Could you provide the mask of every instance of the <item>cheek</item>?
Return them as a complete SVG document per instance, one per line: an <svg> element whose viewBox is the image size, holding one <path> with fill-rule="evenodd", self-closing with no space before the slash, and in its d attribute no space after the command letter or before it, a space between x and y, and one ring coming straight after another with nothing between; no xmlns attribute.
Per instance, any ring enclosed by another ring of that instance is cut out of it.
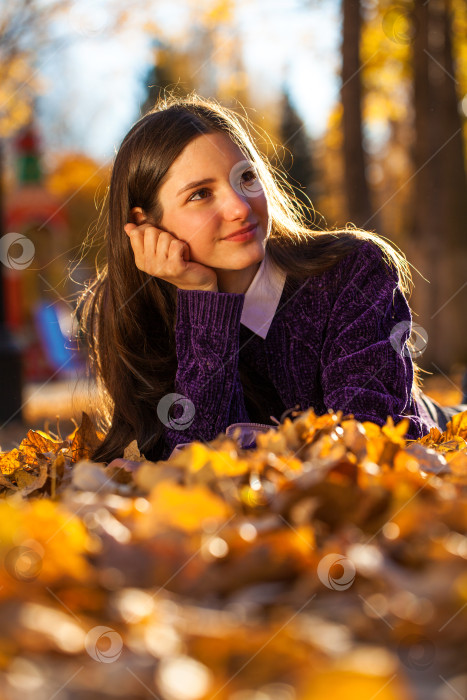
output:
<svg viewBox="0 0 467 700"><path fill-rule="evenodd" d="M200 213L193 210L187 211L173 213L169 216L165 217L164 221L168 230L180 240L188 242L196 240L198 232L204 228L203 223L203 218Z"/></svg>
<svg viewBox="0 0 467 700"><path fill-rule="evenodd" d="M173 229L178 238L188 243L193 253L199 255L209 254L212 248L218 227L217 219L212 212L202 211L194 211L194 207L193 210L182 217L179 217L176 227Z"/></svg>

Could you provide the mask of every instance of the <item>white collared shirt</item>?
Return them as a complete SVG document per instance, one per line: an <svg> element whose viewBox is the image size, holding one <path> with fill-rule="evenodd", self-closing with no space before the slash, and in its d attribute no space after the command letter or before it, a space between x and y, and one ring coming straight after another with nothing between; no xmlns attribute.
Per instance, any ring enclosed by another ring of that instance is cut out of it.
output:
<svg viewBox="0 0 467 700"><path fill-rule="evenodd" d="M286 273L280 271L271 263L266 248L265 255L255 276L245 294L244 304L240 322L265 340L277 309L282 293L286 278Z"/></svg>

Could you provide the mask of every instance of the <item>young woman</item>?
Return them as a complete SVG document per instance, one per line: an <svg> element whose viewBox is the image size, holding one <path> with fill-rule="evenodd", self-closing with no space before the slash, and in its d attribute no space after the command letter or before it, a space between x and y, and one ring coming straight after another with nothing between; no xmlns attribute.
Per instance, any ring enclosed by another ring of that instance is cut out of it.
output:
<svg viewBox="0 0 467 700"><path fill-rule="evenodd" d="M135 124L123 141L115 159L110 184L105 235L107 262L81 300L81 323L89 341L91 366L105 399L100 415L100 426L107 436L92 458L104 462L119 456L134 438L147 459L167 459L176 446L195 440L210 441L235 423L274 426L284 412L312 407L319 416L331 409L382 425L390 415L396 423L406 416L411 420L407 437L416 440L437 424L437 413L428 414L418 379L418 369L406 347L411 333L411 312L404 294L410 291L411 278L408 262L396 248L374 233L352 228L329 231L310 230L286 180L257 149L249 120L211 100L194 95L184 98L169 96Z"/></svg>

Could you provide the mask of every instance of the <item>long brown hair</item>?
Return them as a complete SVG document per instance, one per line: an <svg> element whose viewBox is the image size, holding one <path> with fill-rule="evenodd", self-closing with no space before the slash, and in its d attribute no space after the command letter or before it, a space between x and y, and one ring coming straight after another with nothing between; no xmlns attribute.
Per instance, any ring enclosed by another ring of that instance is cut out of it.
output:
<svg viewBox="0 0 467 700"><path fill-rule="evenodd" d="M164 428L157 416L157 406L162 397L173 392L177 367L175 333L177 288L173 285L139 270L136 266L130 243L123 226L131 220L130 209L140 206L156 224L162 217L158 191L170 167L188 143L201 134L220 132L227 134L254 165L267 197L271 228L266 244L272 262L287 273L287 281L301 280L329 269L364 241L372 241L382 250L387 266L397 270L401 290L409 296L413 288L409 264L402 252L389 241L374 233L349 226L342 229L316 230L307 225L305 206L296 200L293 189L283 174L257 147L254 134L265 137L246 115L220 105L216 100L203 98L195 93L182 97L166 93L151 110L134 125L124 139L115 158L109 187L98 224L103 230L106 260L93 281L82 294L77 309L81 331L87 341L89 356L89 372L96 378L100 403L97 410L97 423L106 437L93 455L95 461L107 461L122 456L124 448L135 438L147 459L160 460L164 446ZM240 366L240 377L246 398L258 407L258 392ZM418 387L418 368L414 362L415 383Z"/></svg>

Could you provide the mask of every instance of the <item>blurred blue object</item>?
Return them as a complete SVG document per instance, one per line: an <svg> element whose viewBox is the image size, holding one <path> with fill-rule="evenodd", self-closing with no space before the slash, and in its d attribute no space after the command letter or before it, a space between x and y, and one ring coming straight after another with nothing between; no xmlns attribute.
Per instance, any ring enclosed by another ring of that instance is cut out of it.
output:
<svg viewBox="0 0 467 700"><path fill-rule="evenodd" d="M66 375L80 373L85 371L85 363L79 356L77 348L71 338L71 327L70 333L66 333L62 330L61 319L57 310L56 306L46 302L39 302L34 308L34 318L39 338L48 362L55 369L57 374L64 374Z"/></svg>

